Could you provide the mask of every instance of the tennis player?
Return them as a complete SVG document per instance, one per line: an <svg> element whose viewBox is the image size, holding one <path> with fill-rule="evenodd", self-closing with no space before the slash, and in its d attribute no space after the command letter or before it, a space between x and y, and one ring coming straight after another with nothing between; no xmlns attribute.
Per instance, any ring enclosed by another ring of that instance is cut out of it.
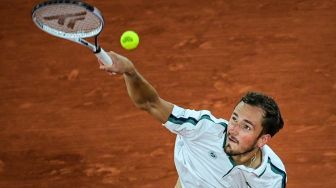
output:
<svg viewBox="0 0 336 188"><path fill-rule="evenodd" d="M175 187L192 188L218 188L222 187L239 188L279 188L286 187L287 178L284 165L280 159L267 144L271 139L283 126L283 120L279 108L272 98L263 94L255 92L250 92L241 98L235 107L229 120L214 117L208 110L199 110L201 111L187 109L176 105L162 99L154 88L142 76L136 69L133 63L127 58L113 52L108 52L114 63L113 65L105 65L101 64L101 69L111 73L123 74L126 83L129 96L137 107L148 112L158 120L169 130L177 135L175 144L174 159L179 178Z"/></svg>

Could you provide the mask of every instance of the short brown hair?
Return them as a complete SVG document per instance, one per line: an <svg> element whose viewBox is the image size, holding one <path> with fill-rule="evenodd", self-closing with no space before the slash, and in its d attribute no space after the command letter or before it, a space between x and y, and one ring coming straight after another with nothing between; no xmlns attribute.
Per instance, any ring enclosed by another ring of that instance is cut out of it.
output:
<svg viewBox="0 0 336 188"><path fill-rule="evenodd" d="M241 98L240 103L241 101L243 102L250 105L262 108L264 112L264 115L262 123L263 131L262 129L262 134L269 134L273 137L279 130L283 128L284 124L280 111L280 110L277 104L274 100L273 98L262 93L256 92L248 92Z"/></svg>

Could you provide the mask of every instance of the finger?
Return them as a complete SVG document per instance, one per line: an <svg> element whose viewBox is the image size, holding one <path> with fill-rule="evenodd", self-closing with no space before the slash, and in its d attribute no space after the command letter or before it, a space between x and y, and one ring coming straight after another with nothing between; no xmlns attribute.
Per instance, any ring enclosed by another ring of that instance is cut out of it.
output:
<svg viewBox="0 0 336 188"><path fill-rule="evenodd" d="M117 74L118 73L112 72L108 72L109 75L112 76Z"/></svg>
<svg viewBox="0 0 336 188"><path fill-rule="evenodd" d="M104 65L103 62L99 59L98 60L99 67L102 71L104 68L103 69Z"/></svg>
<svg viewBox="0 0 336 188"><path fill-rule="evenodd" d="M108 53L112 60L116 61L120 56L119 54L113 51L112 51L108 52Z"/></svg>
<svg viewBox="0 0 336 188"><path fill-rule="evenodd" d="M106 70L106 67L104 65L100 64L99 69L102 70Z"/></svg>
<svg viewBox="0 0 336 188"><path fill-rule="evenodd" d="M113 51L109 51L108 54L113 55L117 55L117 53Z"/></svg>

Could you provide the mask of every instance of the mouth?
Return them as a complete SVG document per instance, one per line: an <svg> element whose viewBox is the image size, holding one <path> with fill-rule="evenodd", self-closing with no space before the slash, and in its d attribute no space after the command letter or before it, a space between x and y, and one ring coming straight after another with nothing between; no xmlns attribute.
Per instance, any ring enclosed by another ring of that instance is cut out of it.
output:
<svg viewBox="0 0 336 188"><path fill-rule="evenodd" d="M232 136L228 136L228 140L233 143L238 144L239 144L239 142L236 138Z"/></svg>

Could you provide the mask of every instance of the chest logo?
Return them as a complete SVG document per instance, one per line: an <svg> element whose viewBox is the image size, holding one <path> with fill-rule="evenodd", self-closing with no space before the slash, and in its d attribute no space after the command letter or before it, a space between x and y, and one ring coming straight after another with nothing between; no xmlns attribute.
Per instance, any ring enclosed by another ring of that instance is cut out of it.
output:
<svg viewBox="0 0 336 188"><path fill-rule="evenodd" d="M216 159L217 158L217 154L213 151L210 151L209 154L211 158Z"/></svg>

